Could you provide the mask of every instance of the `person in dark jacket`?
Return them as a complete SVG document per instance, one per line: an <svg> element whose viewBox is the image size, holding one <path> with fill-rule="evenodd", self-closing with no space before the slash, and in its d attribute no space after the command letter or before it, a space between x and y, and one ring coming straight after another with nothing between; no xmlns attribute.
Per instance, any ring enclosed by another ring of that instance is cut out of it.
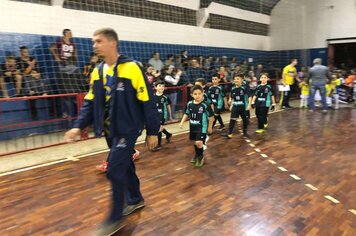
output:
<svg viewBox="0 0 356 236"><path fill-rule="evenodd" d="M104 132L106 138L110 149L108 160L107 177L111 181L113 202L111 212L106 220L99 226L93 235L110 235L121 229L125 224L123 217L144 206L144 201L140 191L140 185L139 180L135 172L135 167L132 158L132 152L137 138L145 127L147 136L146 141L147 146L151 151L157 144L157 136L160 126L159 115L153 97L153 93L148 83L143 70L137 62L129 58L119 54L117 50L119 41L117 34L112 28L103 28L94 32L93 41L93 47L97 55L104 60L99 66L95 68L91 75L90 89L85 98L84 103L80 110L80 114L72 129L65 134L65 141L73 141L76 137L80 135L81 130L93 123L95 133L98 137ZM124 209L125 202L127 205Z"/></svg>

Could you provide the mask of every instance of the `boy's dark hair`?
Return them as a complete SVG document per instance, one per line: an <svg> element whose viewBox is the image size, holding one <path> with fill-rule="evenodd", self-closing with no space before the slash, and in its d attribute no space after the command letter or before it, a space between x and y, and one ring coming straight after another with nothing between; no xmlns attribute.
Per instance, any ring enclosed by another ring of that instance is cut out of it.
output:
<svg viewBox="0 0 356 236"><path fill-rule="evenodd" d="M243 79L245 78L243 77L245 77L243 73L239 73L235 75L234 74L234 78L239 77Z"/></svg>
<svg viewBox="0 0 356 236"><path fill-rule="evenodd" d="M63 29L63 33L62 31L63 35L65 35L65 33L72 31L69 29Z"/></svg>
<svg viewBox="0 0 356 236"><path fill-rule="evenodd" d="M220 79L220 75L217 73L214 73L214 75L213 73L211 77L213 77L211 78L216 77Z"/></svg>
<svg viewBox="0 0 356 236"><path fill-rule="evenodd" d="M202 87L198 85L194 85L194 87L193 85L190 91L192 93L196 90L201 90L199 91L204 92L204 91Z"/></svg>
<svg viewBox="0 0 356 236"><path fill-rule="evenodd" d="M28 49L26 46L22 46L18 48L21 50Z"/></svg>
<svg viewBox="0 0 356 236"><path fill-rule="evenodd" d="M264 72L260 74L260 77L264 75L267 75L265 76L269 77L269 74L266 72Z"/></svg>
<svg viewBox="0 0 356 236"><path fill-rule="evenodd" d="M165 85L165 82L162 80L157 80L154 84L155 88L156 87L161 84Z"/></svg>
<svg viewBox="0 0 356 236"><path fill-rule="evenodd" d="M207 84L206 83L206 80L203 78L198 78L194 81L197 82L198 82L202 84L203 85Z"/></svg>

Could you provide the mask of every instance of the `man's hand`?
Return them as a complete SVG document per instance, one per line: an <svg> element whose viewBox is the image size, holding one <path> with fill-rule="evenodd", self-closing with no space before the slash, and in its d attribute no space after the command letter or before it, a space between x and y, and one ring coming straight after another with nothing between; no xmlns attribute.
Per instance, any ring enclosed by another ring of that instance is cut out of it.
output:
<svg viewBox="0 0 356 236"><path fill-rule="evenodd" d="M147 135L146 138L146 145L149 150L151 150L157 146L158 142L158 138L157 136Z"/></svg>
<svg viewBox="0 0 356 236"><path fill-rule="evenodd" d="M256 106L255 103L252 103L251 106L252 109L255 109Z"/></svg>
<svg viewBox="0 0 356 236"><path fill-rule="evenodd" d="M208 134L211 135L213 131L213 130L210 126L208 129Z"/></svg>
<svg viewBox="0 0 356 236"><path fill-rule="evenodd" d="M81 132L82 131L78 128L73 128L71 129L65 133L64 138L65 142L74 142L77 137L80 136Z"/></svg>
<svg viewBox="0 0 356 236"><path fill-rule="evenodd" d="M275 109L276 104L272 104L270 109L272 112L276 110Z"/></svg>

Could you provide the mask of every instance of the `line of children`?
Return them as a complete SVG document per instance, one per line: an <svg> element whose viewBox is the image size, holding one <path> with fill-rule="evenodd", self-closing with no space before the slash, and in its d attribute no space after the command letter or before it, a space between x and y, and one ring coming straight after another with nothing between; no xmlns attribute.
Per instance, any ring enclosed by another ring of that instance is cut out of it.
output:
<svg viewBox="0 0 356 236"><path fill-rule="evenodd" d="M206 135L212 133L213 121L213 112L210 106L204 102L204 89L200 86L194 85L191 89L191 96L193 97L193 101L189 101L186 108L185 112L179 125L180 128L182 128L184 122L189 118L190 127L190 140L194 141L195 155L191 161L191 163L195 165L195 167L202 167L204 163L204 154L203 144L206 138Z"/></svg>
<svg viewBox="0 0 356 236"><path fill-rule="evenodd" d="M257 86L257 88L255 94L252 99L251 108L257 108L255 112L258 120L258 128L255 133L263 133L268 126L268 112L270 108L272 112L273 110L274 112L276 106L275 101L274 93L273 89L271 85L267 84L268 78L267 74L266 73L262 73L260 79L261 84Z"/></svg>
<svg viewBox="0 0 356 236"><path fill-rule="evenodd" d="M221 112L223 108L224 104L224 94L222 86L219 85L220 80L218 74L216 74L212 76L212 86L210 86L208 92L208 96L212 103L214 108L214 115L213 128L215 125L217 120L219 122L220 126L217 130L222 130L226 127L225 126L221 117Z"/></svg>
<svg viewBox="0 0 356 236"><path fill-rule="evenodd" d="M250 110L251 102L252 98L250 97L249 96L249 90L248 85L246 86L242 85L244 76L241 74L239 74L234 77L234 86L231 91L231 95L229 99L230 109L231 113L229 125L229 129L227 134L227 138L232 138L232 132L238 117L240 116L243 122L243 133L246 137L247 133L247 129L249 122L247 111Z"/></svg>
<svg viewBox="0 0 356 236"><path fill-rule="evenodd" d="M171 106L171 102L168 96L164 95L163 93L165 89L165 83L162 81L156 81L155 84L156 93L154 95L155 102L159 113L160 115L160 120L161 126L158 135L158 144L153 150L153 151L157 151L161 149L162 135L163 132L166 136L166 142L169 143L172 136L172 134L166 130L164 126L169 117L171 118L172 117Z"/></svg>

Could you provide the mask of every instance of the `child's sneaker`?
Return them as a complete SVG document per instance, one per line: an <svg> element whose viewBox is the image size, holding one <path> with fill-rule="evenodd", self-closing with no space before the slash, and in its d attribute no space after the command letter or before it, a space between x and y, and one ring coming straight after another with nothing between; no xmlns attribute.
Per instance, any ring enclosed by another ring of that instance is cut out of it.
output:
<svg viewBox="0 0 356 236"><path fill-rule="evenodd" d="M107 161L103 161L103 163L101 164L96 166L96 169L102 172L106 172L107 171L107 167L108 163Z"/></svg>
<svg viewBox="0 0 356 236"><path fill-rule="evenodd" d="M219 131L221 131L225 129L225 126L224 125L220 125L219 128L216 129Z"/></svg>
<svg viewBox="0 0 356 236"><path fill-rule="evenodd" d="M255 131L257 132L255 133L258 133L260 134L266 131L263 129L259 129Z"/></svg>
<svg viewBox="0 0 356 236"><path fill-rule="evenodd" d="M203 166L204 164L204 158L205 160L204 156L200 156L198 157L197 158L197 159L195 163L195 167L199 168Z"/></svg>
<svg viewBox="0 0 356 236"><path fill-rule="evenodd" d="M228 134L225 136L229 139L230 139L234 136L232 134Z"/></svg>
<svg viewBox="0 0 356 236"><path fill-rule="evenodd" d="M205 144L203 144L203 149L204 151L208 149L207 145Z"/></svg>
<svg viewBox="0 0 356 236"><path fill-rule="evenodd" d="M170 138L171 140L172 135L170 132L167 136L166 134L166 143L170 143L171 142Z"/></svg>
<svg viewBox="0 0 356 236"><path fill-rule="evenodd" d="M196 156L192 158L190 162L193 164L195 164L197 160L197 157Z"/></svg>
<svg viewBox="0 0 356 236"><path fill-rule="evenodd" d="M268 126L268 123L264 124L264 128L265 130Z"/></svg>
<svg viewBox="0 0 356 236"><path fill-rule="evenodd" d="M137 149L135 149L135 153L132 154L132 160L134 161L139 159L140 153Z"/></svg>
<svg viewBox="0 0 356 236"><path fill-rule="evenodd" d="M161 150L162 148L162 146L160 145L158 145L151 150L155 152Z"/></svg>

